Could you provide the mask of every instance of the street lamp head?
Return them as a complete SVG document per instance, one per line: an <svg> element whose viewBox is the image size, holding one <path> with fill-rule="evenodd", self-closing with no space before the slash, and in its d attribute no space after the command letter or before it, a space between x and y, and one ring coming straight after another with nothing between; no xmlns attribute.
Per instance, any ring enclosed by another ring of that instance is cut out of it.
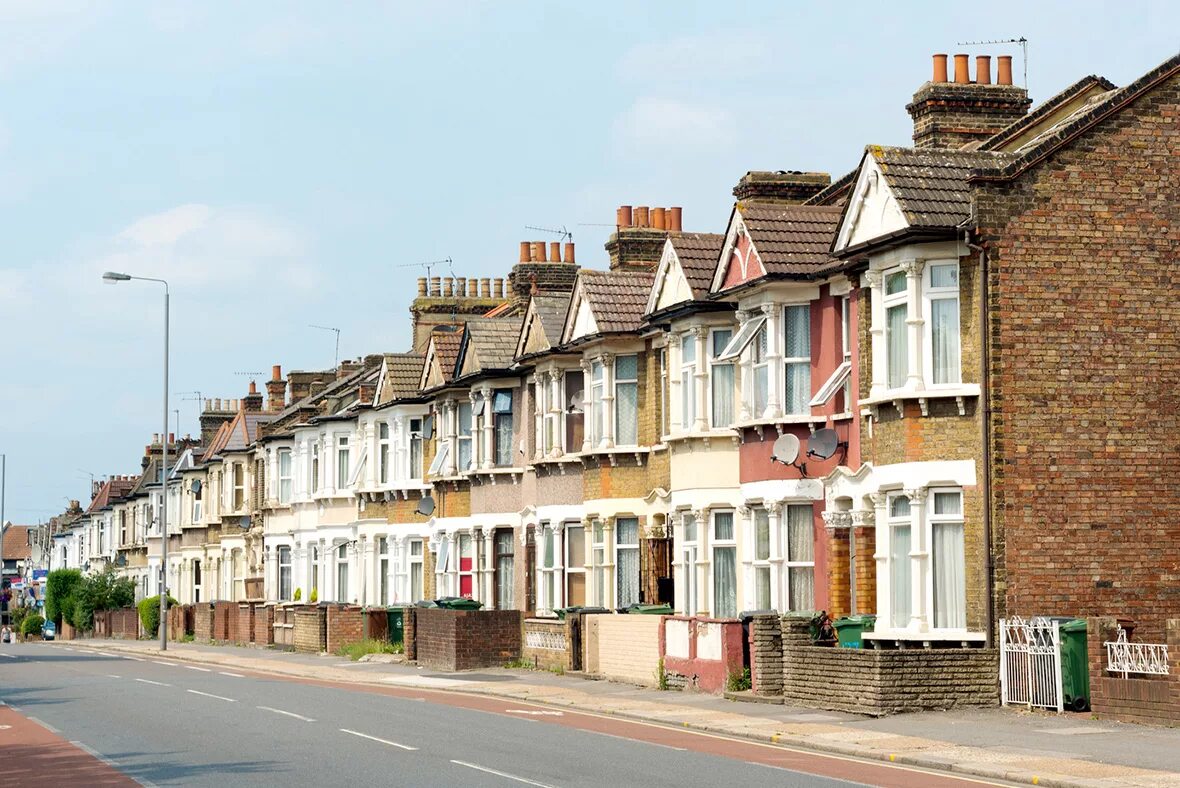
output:
<svg viewBox="0 0 1180 788"><path fill-rule="evenodd" d="M102 275L103 282L110 284L113 284L120 281L128 281L132 278L128 275L123 273L108 271Z"/></svg>

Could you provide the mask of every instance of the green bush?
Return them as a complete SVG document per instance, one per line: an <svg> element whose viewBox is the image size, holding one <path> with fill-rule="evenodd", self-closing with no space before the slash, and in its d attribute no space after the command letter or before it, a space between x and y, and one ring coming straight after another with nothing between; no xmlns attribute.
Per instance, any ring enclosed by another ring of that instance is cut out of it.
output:
<svg viewBox="0 0 1180 788"><path fill-rule="evenodd" d="M45 616L50 620L60 622L63 618L72 622L76 598L75 593L78 587L83 581L82 571L75 569L60 569L50 572L47 576L45 603Z"/></svg>
<svg viewBox="0 0 1180 788"><path fill-rule="evenodd" d="M82 583L75 589L73 610L69 622L80 631L88 631L93 628L94 612L113 609L125 608L134 605L135 584L132 579L118 575L113 568L108 566L101 572L83 579Z"/></svg>
<svg viewBox="0 0 1180 788"><path fill-rule="evenodd" d="M727 678L727 690L730 692L736 692L749 691L752 686L752 680L750 668L746 667L741 672L735 673L731 673Z"/></svg>
<svg viewBox="0 0 1180 788"><path fill-rule="evenodd" d="M318 602L318 588L312 588L309 599L310 602L314 604Z"/></svg>
<svg viewBox="0 0 1180 788"><path fill-rule="evenodd" d="M296 588L294 592L293 601L301 601L302 597L302 588Z"/></svg>
<svg viewBox="0 0 1180 788"><path fill-rule="evenodd" d="M152 637L157 634L160 621L160 597L157 595L145 598L138 603L138 614L146 636ZM180 604L170 596L168 602L169 607Z"/></svg>
<svg viewBox="0 0 1180 788"><path fill-rule="evenodd" d="M34 634L40 635L45 620L40 614L33 614L25 617L21 625L21 634L26 636Z"/></svg>
<svg viewBox="0 0 1180 788"><path fill-rule="evenodd" d="M12 608L10 612L11 626L13 631L20 632L23 621L31 612L30 608L20 606Z"/></svg>
<svg viewBox="0 0 1180 788"><path fill-rule="evenodd" d="M387 641L372 639L365 639L356 642L344 645L337 651L337 655L349 657L352 661L358 661L363 655L374 653L403 653L404 650Z"/></svg>

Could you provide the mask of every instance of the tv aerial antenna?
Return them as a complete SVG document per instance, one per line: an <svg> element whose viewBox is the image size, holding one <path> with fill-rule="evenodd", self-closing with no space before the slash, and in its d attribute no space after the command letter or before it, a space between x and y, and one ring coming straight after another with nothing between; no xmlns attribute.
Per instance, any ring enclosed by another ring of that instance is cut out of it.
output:
<svg viewBox="0 0 1180 788"><path fill-rule="evenodd" d="M341 329L334 327L330 327L313 324L308 324L309 327L319 330L334 332L335 334L335 344L334 369L338 368L339 364L339 345Z"/></svg>
<svg viewBox="0 0 1180 788"><path fill-rule="evenodd" d="M525 225L525 229L557 235L564 241L573 242L572 232L563 225L559 228L550 228L539 226Z"/></svg>
<svg viewBox="0 0 1180 788"><path fill-rule="evenodd" d="M192 391L174 393L174 396L180 397L181 401L197 401L198 421L202 411L203 405L203 401L202 392L198 390ZM179 433L179 424L178 426L178 435Z"/></svg>
<svg viewBox="0 0 1180 788"><path fill-rule="evenodd" d="M1016 44L1020 45L1022 52L1023 80L1025 90L1028 91L1028 40L1023 36L1019 38L960 42L956 42L958 46L989 46L1003 44Z"/></svg>

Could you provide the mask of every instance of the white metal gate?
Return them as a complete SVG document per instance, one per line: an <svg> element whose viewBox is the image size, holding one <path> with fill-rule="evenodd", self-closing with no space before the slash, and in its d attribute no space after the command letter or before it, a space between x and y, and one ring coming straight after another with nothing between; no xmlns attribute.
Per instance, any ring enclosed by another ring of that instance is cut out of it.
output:
<svg viewBox="0 0 1180 788"><path fill-rule="evenodd" d="M1030 622L1018 617L1000 620L1000 674L1002 703L1045 708L1063 712L1062 672L1059 623L1043 618L1034 618Z"/></svg>

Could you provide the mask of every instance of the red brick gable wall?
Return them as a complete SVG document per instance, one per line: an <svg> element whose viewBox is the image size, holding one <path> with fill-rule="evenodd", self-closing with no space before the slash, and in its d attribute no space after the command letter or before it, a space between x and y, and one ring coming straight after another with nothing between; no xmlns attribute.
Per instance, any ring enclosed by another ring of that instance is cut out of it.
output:
<svg viewBox="0 0 1180 788"><path fill-rule="evenodd" d="M1180 215L1180 79L1174 76L1012 183L984 183L977 190L979 222L989 253L994 528L1003 543L996 568L1008 615L1128 616L1141 623L1144 640L1162 642L1162 622L1180 612L1180 522L1175 515L1180 495L1173 473L1180 461L1180 291Z"/></svg>
<svg viewBox="0 0 1180 788"><path fill-rule="evenodd" d="M753 250L749 236L741 235L736 240L728 258L727 266L722 288L724 290L755 279L765 276L765 272L756 254ZM742 260L746 260L746 266L742 265Z"/></svg>

